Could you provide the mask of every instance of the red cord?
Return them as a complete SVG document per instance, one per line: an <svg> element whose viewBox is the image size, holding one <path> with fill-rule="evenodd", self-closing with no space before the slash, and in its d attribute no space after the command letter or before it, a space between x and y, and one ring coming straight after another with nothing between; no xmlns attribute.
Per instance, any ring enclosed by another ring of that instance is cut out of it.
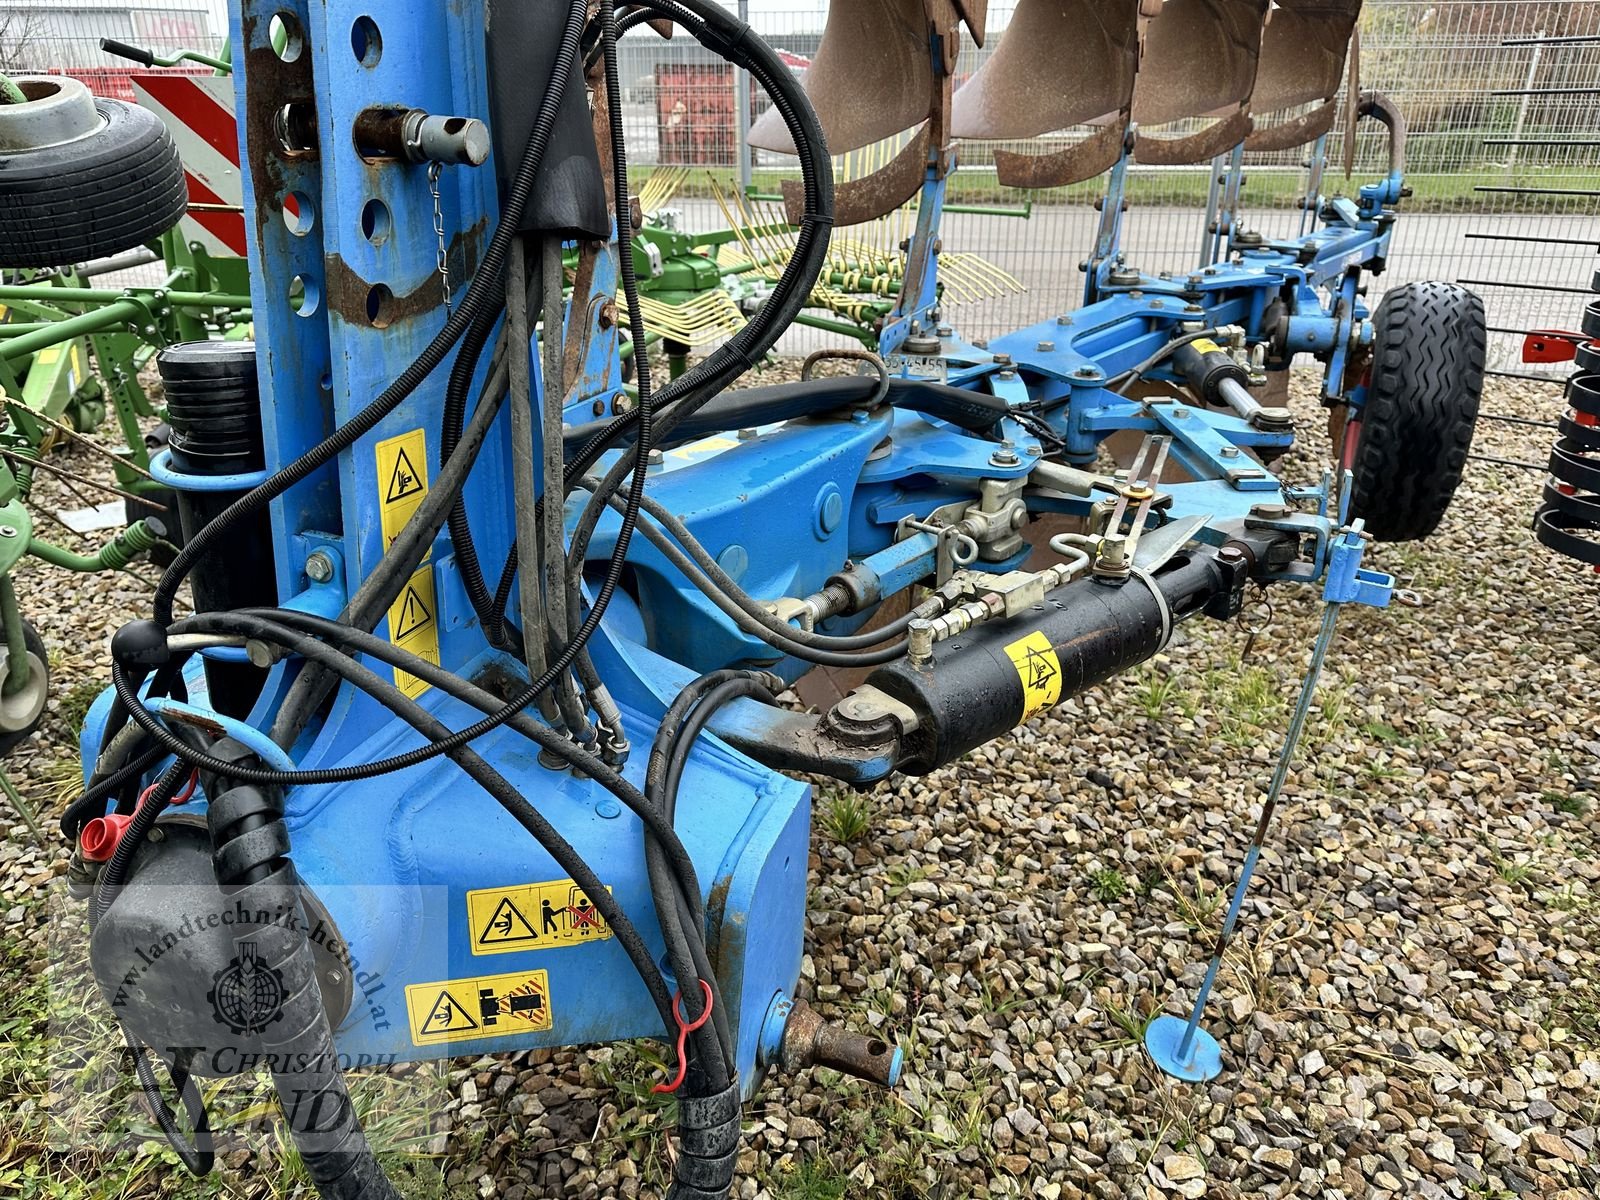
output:
<svg viewBox="0 0 1600 1200"><path fill-rule="evenodd" d="M192 797L196 788L198 780L198 769L192 771L186 784L171 800L171 804L182 804ZM143 806L155 790L157 785L153 783L141 792L136 805L136 809Z"/></svg>
<svg viewBox="0 0 1600 1200"><path fill-rule="evenodd" d="M702 1027L712 1014L713 992L709 983L701 979L700 983L705 995L705 1002L701 1016L689 1024L682 1013L682 991L673 993L673 1014L679 1030L676 1044L677 1072L669 1083L655 1085L651 1091L658 1094L675 1092L683 1083L687 1069L686 1044L688 1035Z"/></svg>

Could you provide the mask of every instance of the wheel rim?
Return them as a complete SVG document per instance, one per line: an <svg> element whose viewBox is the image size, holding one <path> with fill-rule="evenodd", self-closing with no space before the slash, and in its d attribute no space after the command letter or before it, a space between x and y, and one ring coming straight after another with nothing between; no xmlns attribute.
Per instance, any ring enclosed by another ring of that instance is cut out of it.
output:
<svg viewBox="0 0 1600 1200"><path fill-rule="evenodd" d="M29 651L27 655L29 674L27 683L19 690L10 694L0 693L0 733L7 734L25 731L37 722L43 712L48 695L47 666L37 654ZM0 681L9 674L8 664L9 650L0 646Z"/></svg>

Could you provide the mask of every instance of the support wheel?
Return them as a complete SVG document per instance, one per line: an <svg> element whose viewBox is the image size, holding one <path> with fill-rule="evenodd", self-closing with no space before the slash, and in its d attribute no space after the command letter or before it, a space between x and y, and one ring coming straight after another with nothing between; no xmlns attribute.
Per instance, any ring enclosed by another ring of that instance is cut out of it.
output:
<svg viewBox="0 0 1600 1200"><path fill-rule="evenodd" d="M1374 314L1375 336L1371 376L1366 405L1345 425L1343 463L1353 471L1352 516L1365 518L1367 531L1382 542L1424 539L1437 529L1460 483L1472 439L1483 386L1486 356L1485 314L1481 298L1465 288L1441 282L1419 282L1388 291Z"/></svg>
<svg viewBox="0 0 1600 1200"><path fill-rule="evenodd" d="M23 629L29 669L27 682L20 690L6 695L0 686L0 756L7 754L38 728L43 718L49 693L49 677L46 647L32 624L24 620ZM9 649L0 637L0 682L9 677Z"/></svg>
<svg viewBox="0 0 1600 1200"><path fill-rule="evenodd" d="M0 267L56 267L110 256L152 240L175 224L187 211L187 187L178 151L164 124L153 112L121 101L95 98L81 82L64 76L16 79L28 102L0 106Z"/></svg>

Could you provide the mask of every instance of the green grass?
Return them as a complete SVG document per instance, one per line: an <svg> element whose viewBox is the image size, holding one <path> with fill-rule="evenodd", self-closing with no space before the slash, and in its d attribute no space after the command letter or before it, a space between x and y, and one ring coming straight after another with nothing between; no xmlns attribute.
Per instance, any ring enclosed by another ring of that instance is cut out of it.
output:
<svg viewBox="0 0 1600 1200"><path fill-rule="evenodd" d="M870 828L873 811L872 801L866 794L849 790L828 790L827 799L820 815L820 826L836 842L847 845L855 842L865 835Z"/></svg>
<svg viewBox="0 0 1600 1200"><path fill-rule="evenodd" d="M1111 903L1125 896L1129 889L1128 881L1119 870L1112 868L1100 868L1091 874L1089 882L1090 889L1095 898L1103 903Z"/></svg>
<svg viewBox="0 0 1600 1200"><path fill-rule="evenodd" d="M1448 171L1422 171L1414 162L1407 180L1413 194L1402 204L1405 212L1446 212L1480 208L1485 195L1474 190L1477 185L1594 189L1600 182L1600 172L1522 166L1510 171L1493 165L1452 162ZM992 169L975 165L958 170L948 183L947 203L1020 209L1030 202L1038 206L1091 204L1104 193L1105 176L1066 188L1032 191L1003 187ZM1205 207L1208 189L1208 171L1202 167L1191 170L1130 171L1125 192L1132 207ZM1246 172L1245 201L1251 210L1294 208L1304 188L1304 172L1256 168ZM725 195L738 190L738 171L734 168L695 168L676 194L684 198L711 198L713 180ZM1381 167L1362 163L1349 183L1344 182L1342 171L1330 171L1324 182L1329 192L1353 196L1361 184L1379 179ZM784 180L798 178L797 172L763 169L752 173L752 186L758 194L777 195ZM654 168L637 166L629 171L635 188L642 185Z"/></svg>
<svg viewBox="0 0 1600 1200"><path fill-rule="evenodd" d="M1588 810L1588 804L1585 798L1575 793L1563 793L1545 792L1542 796L1543 801L1550 805L1553 810L1572 816L1581 816Z"/></svg>

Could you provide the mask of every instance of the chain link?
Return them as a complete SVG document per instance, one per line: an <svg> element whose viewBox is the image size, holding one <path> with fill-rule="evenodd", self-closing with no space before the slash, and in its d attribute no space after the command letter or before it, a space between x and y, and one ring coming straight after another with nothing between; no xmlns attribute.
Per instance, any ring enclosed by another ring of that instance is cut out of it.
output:
<svg viewBox="0 0 1600 1200"><path fill-rule="evenodd" d="M428 167L427 175L433 206L433 222L437 245L437 268L442 284L443 300L447 318L451 315L452 300L447 248L439 182L443 165L434 160Z"/></svg>

